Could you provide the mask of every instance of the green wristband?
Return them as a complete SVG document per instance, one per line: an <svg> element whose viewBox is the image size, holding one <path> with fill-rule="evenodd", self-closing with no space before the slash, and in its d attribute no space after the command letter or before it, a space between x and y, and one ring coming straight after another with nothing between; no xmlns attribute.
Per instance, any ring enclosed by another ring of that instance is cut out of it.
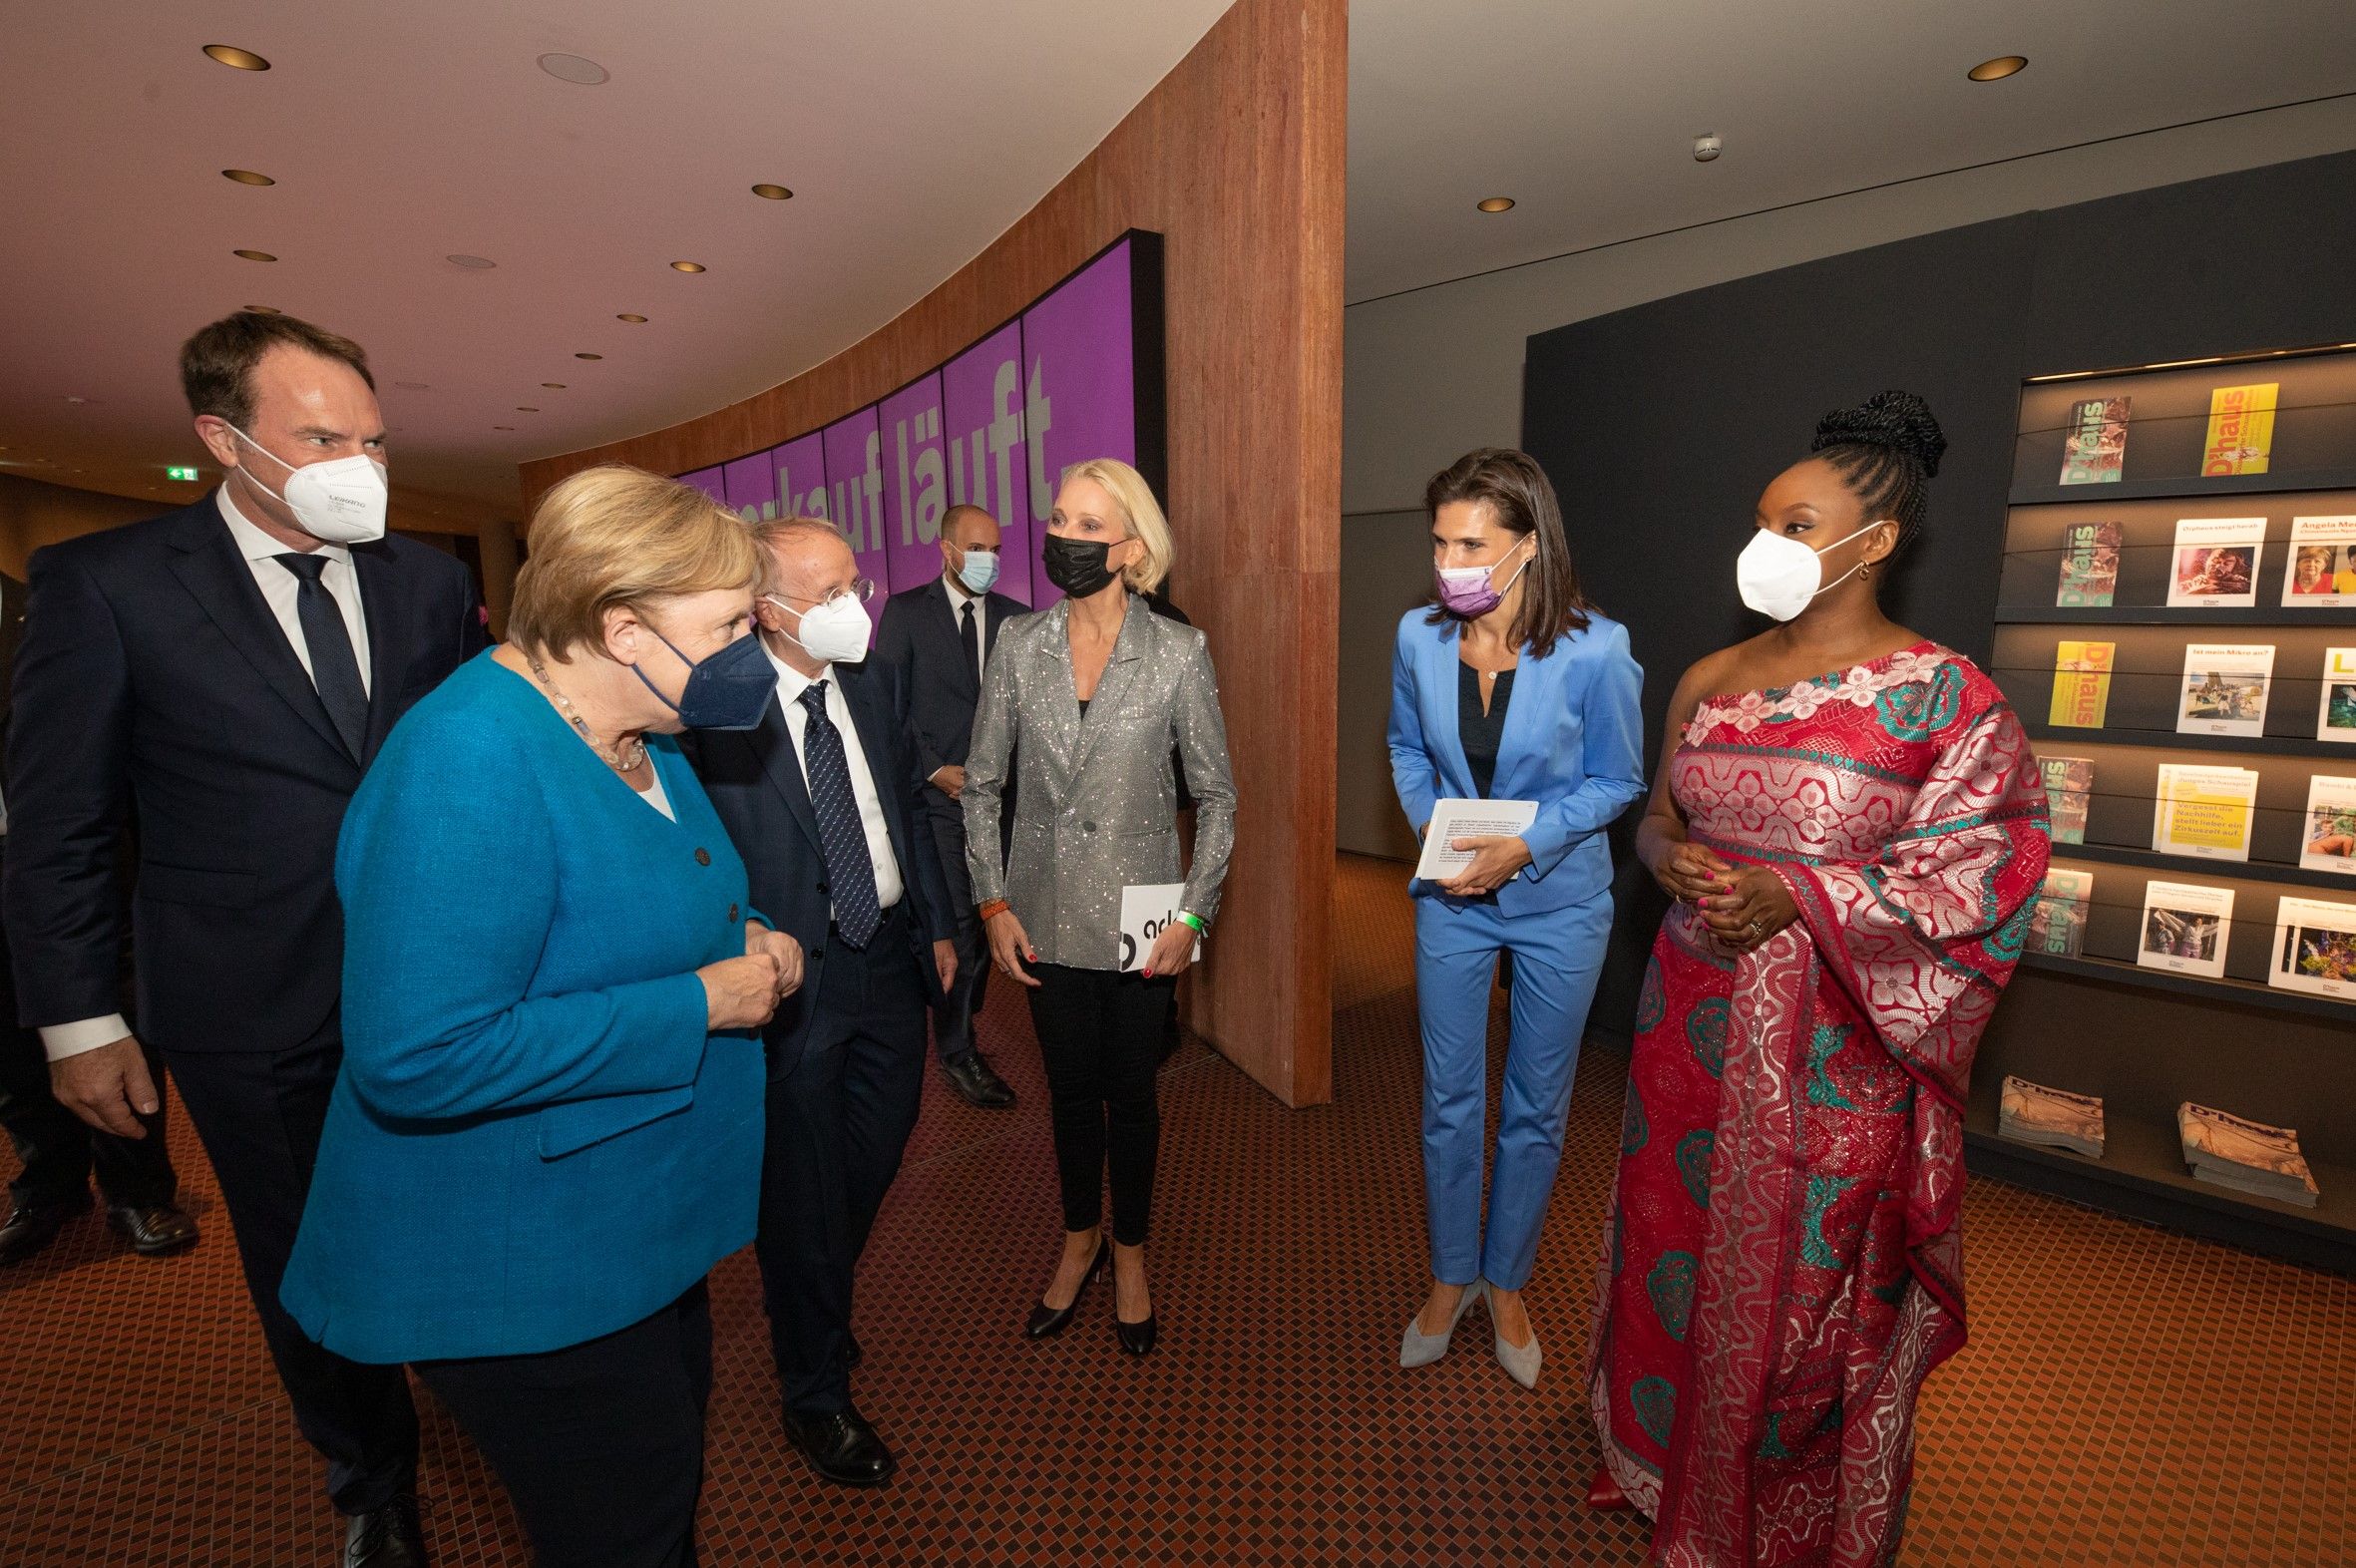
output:
<svg viewBox="0 0 2356 1568"><path fill-rule="evenodd" d="M1198 938L1207 937L1207 924L1198 916L1183 909L1175 914L1175 919L1195 932Z"/></svg>

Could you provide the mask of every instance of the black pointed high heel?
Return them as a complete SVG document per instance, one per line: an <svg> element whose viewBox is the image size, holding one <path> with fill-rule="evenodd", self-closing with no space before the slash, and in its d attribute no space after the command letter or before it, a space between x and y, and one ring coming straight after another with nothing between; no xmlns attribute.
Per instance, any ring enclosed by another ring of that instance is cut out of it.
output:
<svg viewBox="0 0 2356 1568"><path fill-rule="evenodd" d="M1114 1325L1117 1342L1122 1350L1132 1357L1143 1357L1154 1351L1158 1338L1158 1315L1150 1311L1146 1319L1133 1324L1120 1319L1116 1290Z"/></svg>
<svg viewBox="0 0 2356 1568"><path fill-rule="evenodd" d="M1084 1298L1090 1285L1106 1270L1110 1257L1110 1244L1100 1239L1098 1248L1069 1304L1060 1309L1048 1307L1042 1300L1030 1313L1023 1330L1026 1339L1039 1340L1059 1334L1070 1322Z"/></svg>

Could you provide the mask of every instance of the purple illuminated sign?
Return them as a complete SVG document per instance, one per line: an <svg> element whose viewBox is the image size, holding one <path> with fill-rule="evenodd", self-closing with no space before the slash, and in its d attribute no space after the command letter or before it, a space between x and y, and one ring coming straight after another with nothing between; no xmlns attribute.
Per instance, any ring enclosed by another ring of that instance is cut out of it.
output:
<svg viewBox="0 0 2356 1568"><path fill-rule="evenodd" d="M1164 501L1160 236L1132 230L1022 312L930 374L825 429L721 466L681 477L750 518L802 515L831 518L852 542L862 572L893 592L925 586L942 570L937 542L942 518L952 505L971 503L991 512L1004 534L1001 590L1038 609L1058 598L1035 565L1062 468L1087 458L1112 457L1137 466Z"/></svg>

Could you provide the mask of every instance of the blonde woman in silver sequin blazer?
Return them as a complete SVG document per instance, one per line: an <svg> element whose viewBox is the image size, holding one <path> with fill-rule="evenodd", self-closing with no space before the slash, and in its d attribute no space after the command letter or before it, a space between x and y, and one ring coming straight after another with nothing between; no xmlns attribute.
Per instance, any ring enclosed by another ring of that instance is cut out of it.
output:
<svg viewBox="0 0 2356 1568"><path fill-rule="evenodd" d="M1060 604L1007 622L990 654L975 721L963 798L972 884L996 969L1026 986L1048 1083L1065 1230L1062 1258L1024 1333L1035 1340L1061 1332L1110 1255L1116 1279L1115 1328L1120 1345L1135 1356L1150 1353L1159 1335L1144 1260L1159 1132L1155 1079L1177 975L1190 966L1214 916L1233 841L1235 795L1213 668L1202 631L1152 612L1141 596L1165 580L1174 554L1169 528L1145 481L1127 464L1100 459L1066 469L1041 554L1048 579L1068 596ZM1120 890L1181 881L1174 749L1198 806L1194 857L1178 919L1161 935L1138 972L1121 973ZM999 865L1000 815L1010 781L1015 804L1009 852ZM1113 1213L1109 1244L1103 1233L1100 1196L1109 1166Z"/></svg>

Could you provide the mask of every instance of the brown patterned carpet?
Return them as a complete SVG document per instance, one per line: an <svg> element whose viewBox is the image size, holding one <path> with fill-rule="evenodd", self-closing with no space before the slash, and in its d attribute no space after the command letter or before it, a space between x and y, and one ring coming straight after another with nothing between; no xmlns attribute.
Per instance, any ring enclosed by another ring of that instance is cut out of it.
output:
<svg viewBox="0 0 2356 1568"><path fill-rule="evenodd" d="M910 1163L883 1214L861 1283L859 1400L903 1452L903 1475L881 1493L846 1493L812 1482L781 1441L751 1259L730 1258L713 1277L719 1352L703 1541L707 1564L1641 1563L1641 1522L1578 1505L1595 1452L1575 1377L1603 1185L1616 1147L1624 1053L1592 1045L1579 1079L1566 1164L1529 1300L1549 1357L1538 1392L1523 1393L1490 1359L1477 1312L1446 1362L1411 1374L1395 1368L1396 1339L1423 1280L1415 1041L1401 867L1345 857L1338 876L1337 1106L1290 1114L1200 1046L1181 1052L1165 1077L1164 1188L1153 1255L1164 1346L1143 1364L1116 1352L1102 1291L1062 1342L1024 1345L1015 1329L1051 1264L1057 1230L1042 1086L1018 1000L1000 992L987 1021L997 1063L1024 1097L1014 1113L971 1111L933 1081ZM1975 1340L1929 1386L1907 1564L2319 1566L2349 1561L2356 1461L2356 1286L1982 1181L1967 1200ZM175 1142L206 1240L177 1261L137 1260L88 1217L36 1261L0 1274L0 1565L327 1565L340 1538L254 1331L209 1170L177 1116ZM443 1568L526 1561L512 1513L471 1447L420 1391L427 1414L424 1516Z"/></svg>

